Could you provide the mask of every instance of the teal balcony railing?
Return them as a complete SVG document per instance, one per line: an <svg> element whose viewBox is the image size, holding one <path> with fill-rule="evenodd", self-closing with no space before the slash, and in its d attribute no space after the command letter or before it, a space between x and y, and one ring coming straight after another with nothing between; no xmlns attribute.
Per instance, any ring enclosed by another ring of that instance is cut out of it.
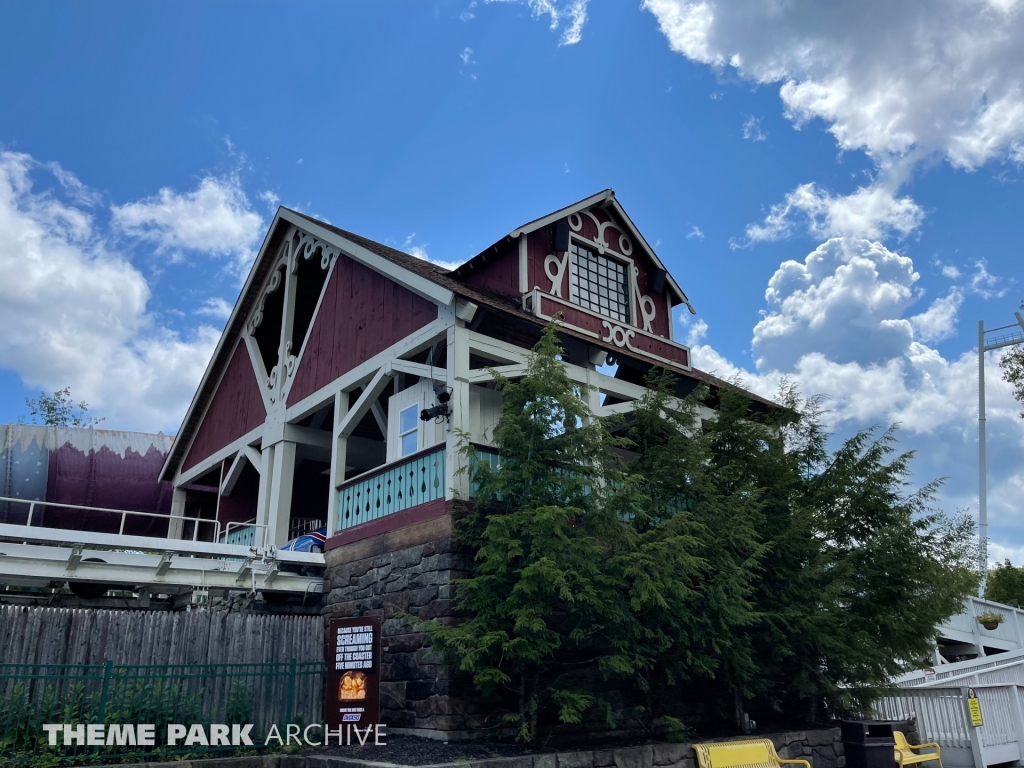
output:
<svg viewBox="0 0 1024 768"><path fill-rule="evenodd" d="M444 498L446 481L445 464L445 447L441 447L387 467L383 471L367 473L368 477L358 477L342 485L337 492L339 496L338 511L338 531L343 530L428 502Z"/></svg>

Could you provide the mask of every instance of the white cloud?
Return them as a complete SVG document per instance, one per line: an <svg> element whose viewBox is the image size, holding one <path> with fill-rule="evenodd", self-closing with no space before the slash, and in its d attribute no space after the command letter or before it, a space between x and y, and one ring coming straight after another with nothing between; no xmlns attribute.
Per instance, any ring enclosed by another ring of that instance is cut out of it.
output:
<svg viewBox="0 0 1024 768"><path fill-rule="evenodd" d="M903 352L914 338L910 321L898 319L915 298L912 288L919 278L911 260L887 249L879 243L850 238L833 238L817 248L801 262L791 260L783 263L769 281L765 296L769 310L753 330L753 345L759 368L789 369L804 353L819 352L841 363L853 361L876 363L889 359Z"/></svg>
<svg viewBox="0 0 1024 768"><path fill-rule="evenodd" d="M977 350L971 348L947 358L929 344L953 334L967 286L957 286L915 313L922 294L917 290L918 275L911 260L877 243L855 238L833 238L800 260L785 261L770 279L766 292L767 310L753 330L754 369L746 371L706 343L707 326L684 315L680 318L696 367L724 377L740 376L747 387L766 397L773 397L785 377L796 382L805 394L824 394L828 397L826 419L841 437L871 425L901 424L900 448L918 450L913 466L918 484L946 475L949 479L939 498L944 508L977 510ZM1024 421L998 366L998 351L985 356L989 460L989 507L994 547L1016 547L1024 537L1024 478L1019 459L1024 446Z"/></svg>
<svg viewBox="0 0 1024 768"><path fill-rule="evenodd" d="M762 129L760 123L760 119L751 115L744 123L742 129L743 139L758 142L766 140L767 135Z"/></svg>
<svg viewBox="0 0 1024 768"><path fill-rule="evenodd" d="M961 275L961 271L954 265L944 265L941 270L941 274L946 277L952 279L958 279Z"/></svg>
<svg viewBox="0 0 1024 768"><path fill-rule="evenodd" d="M693 225L689 233L686 235L687 239L703 239L704 235L703 231L697 226Z"/></svg>
<svg viewBox="0 0 1024 768"><path fill-rule="evenodd" d="M903 235L910 234L919 226L924 217L924 211L909 197L896 198L895 189L887 184L876 182L849 195L833 195L812 183L802 184L788 194L783 202L772 206L762 224L747 225L744 241L731 243L733 248L744 247L760 241L773 241L789 237L799 229L805 228L815 237L849 236L879 239L893 232Z"/></svg>
<svg viewBox="0 0 1024 768"><path fill-rule="evenodd" d="M155 196L112 208L113 225L128 235L156 244L158 252L172 252L178 249L190 250L212 255L234 257L238 272L246 271L255 256L255 247L264 233L265 223L262 217L253 210L237 176L219 178L207 175L193 192L180 193L171 188L163 188Z"/></svg>
<svg viewBox="0 0 1024 768"><path fill-rule="evenodd" d="M559 46L574 45L582 40L582 30L587 18L586 12L589 0L570 0L563 2L556 0L525 0L534 18L545 16L549 17L549 28L553 31L558 29L563 22L567 22L560 37ZM486 4L497 3L520 3L524 0L486 0Z"/></svg>
<svg viewBox="0 0 1024 768"><path fill-rule="evenodd" d="M814 0L796 0L781 4L772 0L644 0L643 7L653 12L672 49L697 62L734 70L742 77L761 84L779 84L786 115L799 125L815 118L823 119L843 150L863 149L874 156L904 155L913 149L940 153L953 165L969 169L1009 154L1024 136L1024 16L1019 1L963 0L909 0L898 5L882 0L845 1L823 4Z"/></svg>
<svg viewBox="0 0 1024 768"><path fill-rule="evenodd" d="M925 342L937 342L950 337L955 333L957 314L963 301L963 292L957 288L953 288L946 296L936 299L925 312L908 318L915 332L915 337Z"/></svg>
<svg viewBox="0 0 1024 768"><path fill-rule="evenodd" d="M16 372L28 387L54 390L70 384L75 397L89 401L93 413L107 417L104 426L147 430L176 429L218 339L218 330L202 324L185 337L162 326L147 309L151 289L142 274L123 256L110 250L102 233L96 233L91 215L80 207L82 198L95 194L84 188L62 200L53 189L36 189L41 170L54 171L24 154L0 151L0 326L0 355L4 368Z"/></svg>
<svg viewBox="0 0 1024 768"><path fill-rule="evenodd" d="M206 299L202 305L194 313L198 315L209 316L224 321L229 317L234 306L222 298L218 297L211 297Z"/></svg>
<svg viewBox="0 0 1024 768"><path fill-rule="evenodd" d="M266 190L258 193L257 197L266 204L271 212L275 213L279 205L279 196L271 190Z"/></svg>
<svg viewBox="0 0 1024 768"><path fill-rule="evenodd" d="M788 237L804 227L820 238L845 235L875 239L892 234L907 235L920 225L924 212L911 198L897 195L916 165L929 158L941 158L957 168L972 170L992 160L1024 164L1024 17L1023 0L910 0L895 4L882 0L841 0L827 3L811 0L643 0L643 7L654 15L671 48L688 58L762 85L778 85L784 113L798 129L813 119L822 120L842 151L863 150L875 163L879 178L849 195L838 195L811 184L801 185L771 210L763 223L748 226L745 239L733 247ZM755 122L744 126L744 138L756 138Z"/></svg>
<svg viewBox="0 0 1024 768"><path fill-rule="evenodd" d="M1008 288L997 289L997 287L1003 280L1002 278L989 273L987 269L987 261L984 259L980 259L975 262L975 271L971 278L969 285L969 290L985 299L1000 298L1006 294Z"/></svg>
<svg viewBox="0 0 1024 768"><path fill-rule="evenodd" d="M469 63L471 55L473 54L473 50L467 46L459 56L465 66Z"/></svg>
<svg viewBox="0 0 1024 768"><path fill-rule="evenodd" d="M461 12L459 18L464 22L470 21L476 17L472 10L474 8L477 6L476 0L471 1L466 9Z"/></svg>

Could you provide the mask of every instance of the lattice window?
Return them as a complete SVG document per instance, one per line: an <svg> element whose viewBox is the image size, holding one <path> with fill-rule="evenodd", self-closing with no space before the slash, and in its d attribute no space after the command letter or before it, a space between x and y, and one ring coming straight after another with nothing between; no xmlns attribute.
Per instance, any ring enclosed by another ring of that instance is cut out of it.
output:
<svg viewBox="0 0 1024 768"><path fill-rule="evenodd" d="M619 321L630 323L628 284L625 265L594 252L585 247L573 242L571 246L573 269L570 274L570 295L573 301L582 306Z"/></svg>

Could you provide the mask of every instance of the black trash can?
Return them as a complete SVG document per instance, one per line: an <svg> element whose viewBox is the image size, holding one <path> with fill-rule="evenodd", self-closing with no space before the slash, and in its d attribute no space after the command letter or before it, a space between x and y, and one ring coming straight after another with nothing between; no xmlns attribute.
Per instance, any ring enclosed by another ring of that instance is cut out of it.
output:
<svg viewBox="0 0 1024 768"><path fill-rule="evenodd" d="M841 726L841 734L847 768L891 768L895 765L893 726L892 722L874 721L842 721Z"/></svg>

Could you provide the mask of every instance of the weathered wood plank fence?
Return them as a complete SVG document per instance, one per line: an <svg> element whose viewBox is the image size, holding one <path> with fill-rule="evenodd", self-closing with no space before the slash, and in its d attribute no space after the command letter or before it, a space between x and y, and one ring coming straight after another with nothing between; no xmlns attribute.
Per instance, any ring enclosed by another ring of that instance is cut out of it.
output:
<svg viewBox="0 0 1024 768"><path fill-rule="evenodd" d="M293 658L300 662L323 661L323 622L319 616L304 616L198 612L128 611L9 606L0 606L0 664L103 664L107 659L122 665L289 662Z"/></svg>

